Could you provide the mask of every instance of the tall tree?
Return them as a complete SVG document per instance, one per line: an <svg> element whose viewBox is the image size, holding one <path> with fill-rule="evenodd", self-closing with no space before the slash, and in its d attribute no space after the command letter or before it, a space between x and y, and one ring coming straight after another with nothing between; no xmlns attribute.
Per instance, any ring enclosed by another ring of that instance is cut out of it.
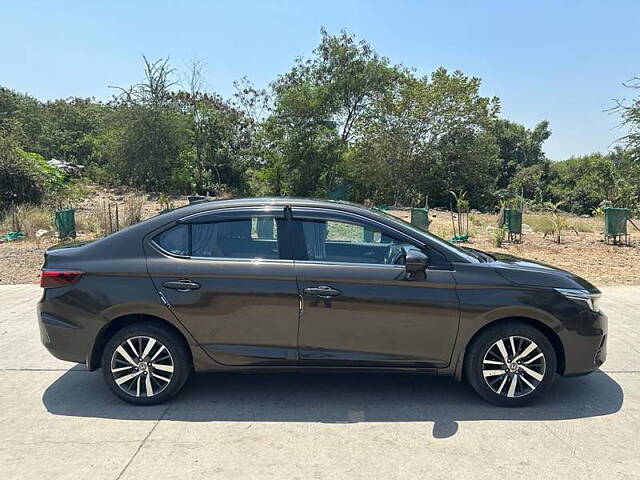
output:
<svg viewBox="0 0 640 480"><path fill-rule="evenodd" d="M499 109L499 101L495 98L482 97L479 92L480 80L458 71L451 73L439 68L430 76L417 78L406 72L393 91L378 98L374 109L367 115L349 162L353 181L357 186L357 200L367 198L381 203L414 204L423 203L427 194L435 203L448 204L449 190L469 190L471 202L483 204L487 202L496 174L496 145L488 131Z"/></svg>
<svg viewBox="0 0 640 480"><path fill-rule="evenodd" d="M498 188L504 188L508 187L519 170L531 167L544 165L547 160L543 151L543 143L550 137L549 122L545 121L540 122L532 129L528 129L522 125L506 119L497 119L494 123L492 130L498 144L501 169L497 184ZM529 171L539 171L537 168Z"/></svg>
<svg viewBox="0 0 640 480"><path fill-rule="evenodd" d="M392 87L398 71L389 65L387 59L378 55L367 42L361 41L343 31L337 35L332 35L323 29L320 43L310 59L298 59L291 70L278 78L272 85L274 100L273 114L266 121L264 130L270 152L267 167L268 171L277 172L286 169L288 178L271 188L282 193L301 195L323 195L341 181L340 166L349 145L357 135L358 123L371 107L376 97Z"/></svg>
<svg viewBox="0 0 640 480"><path fill-rule="evenodd" d="M188 138L188 125L183 115L178 112L172 101L172 87L176 84L172 79L174 72L165 58L152 61L143 56L145 67L145 77L142 82L128 88L115 87L122 91L115 99L119 123L114 126L117 143L113 161L117 167L116 173L120 175L120 180L124 183L149 190L168 188L171 171L178 165L180 155Z"/></svg>
<svg viewBox="0 0 640 480"><path fill-rule="evenodd" d="M629 131L620 140L624 143L628 152L634 160L640 162L640 94L629 103L623 100L617 100L616 105L612 110L620 115L621 119L621 126L626 128ZM633 91L640 90L640 77L635 77L628 82L624 84L625 86Z"/></svg>

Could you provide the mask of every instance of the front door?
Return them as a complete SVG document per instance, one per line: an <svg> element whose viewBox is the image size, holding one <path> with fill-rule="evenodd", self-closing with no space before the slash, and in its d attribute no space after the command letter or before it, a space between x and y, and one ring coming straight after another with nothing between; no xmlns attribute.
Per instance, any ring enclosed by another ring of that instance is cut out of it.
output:
<svg viewBox="0 0 640 480"><path fill-rule="evenodd" d="M444 265L433 265L424 276L410 278L403 264L406 249L419 248L410 238L362 217L317 209L294 209L291 231L298 239L293 243L304 245L297 251L295 264L298 287L304 301L300 320L299 353L301 365L346 366L444 367L449 364L459 324L459 307L452 270Z"/></svg>
<svg viewBox="0 0 640 480"><path fill-rule="evenodd" d="M211 357L219 363L227 365L295 365L297 361L297 342L299 301L293 261L281 258L283 211L235 211L215 212L187 219L157 235L146 244L148 269L156 287L165 297L174 313Z"/></svg>

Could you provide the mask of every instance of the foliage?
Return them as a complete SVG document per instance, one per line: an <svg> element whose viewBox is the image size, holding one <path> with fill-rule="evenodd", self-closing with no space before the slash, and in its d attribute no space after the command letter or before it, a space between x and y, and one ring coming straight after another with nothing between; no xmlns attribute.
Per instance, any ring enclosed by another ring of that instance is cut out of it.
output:
<svg viewBox="0 0 640 480"><path fill-rule="evenodd" d="M393 91L377 99L376 108L369 114L350 155L348 164L355 200L372 199L375 203L408 204L413 205L422 204L427 194L434 205L448 205L450 189L462 189L468 191L470 200L474 204L487 205L494 184L497 164L495 142L487 130L499 110L498 100L479 95L480 79L468 77L458 71L451 73L439 68L431 76L416 78L406 71Z"/></svg>
<svg viewBox="0 0 640 480"><path fill-rule="evenodd" d="M553 163L550 168L549 197L555 201L562 201L568 211L579 214L590 213L596 208L604 203L621 207L636 208L638 204L638 195L640 186L632 181L633 177L632 168L624 166L620 168L621 161L616 164L615 158L616 152L605 155L596 153L580 157L573 157L567 160Z"/></svg>
<svg viewBox="0 0 640 480"><path fill-rule="evenodd" d="M616 101L616 105L612 110L620 115L621 119L621 126L627 127L628 131L621 139L624 143L628 152L635 162L640 161L640 95L628 103L620 100ZM634 77L624 85L633 91L640 90L640 77Z"/></svg>
<svg viewBox="0 0 640 480"><path fill-rule="evenodd" d="M9 120L0 125L0 210L6 209L10 204L35 203L41 202L48 191L58 191L64 183L64 176L59 172L48 165L40 155L24 152L19 145L19 139L22 132L19 126L15 120Z"/></svg>
<svg viewBox="0 0 640 480"><path fill-rule="evenodd" d="M466 198L467 192L461 191L457 194L453 191L449 191L455 200L455 207L457 214L457 229L454 223L454 236L469 236L469 230L468 226L469 218L469 211L470 209L469 202Z"/></svg>
<svg viewBox="0 0 640 480"><path fill-rule="evenodd" d="M143 218L143 214L144 196L140 195L130 195L125 198L124 205L123 219L122 222L124 227L130 226L140 222Z"/></svg>
<svg viewBox="0 0 640 480"><path fill-rule="evenodd" d="M153 61L143 56L144 80L131 86L119 87L111 102L102 102L89 98L69 98L43 102L0 86L0 200L4 208L11 203L75 203L82 192L80 184L48 166L44 160L56 158L84 165L83 175L104 186L131 186L141 191L174 194L216 194L325 196L335 187L346 185L350 200L375 204L415 206L424 204L427 197L431 206L449 207L451 191L465 191L468 207L483 210L525 203L533 210L545 209L546 202L562 202L561 209L580 214L590 213L607 204L638 210L640 199L640 97L629 103L619 102L614 109L630 133L621 138L625 147L551 163L542 149L551 132L547 120L530 128L500 117L500 99L481 95L481 79L439 67L427 76L401 65L394 65L368 43L344 31L334 34L322 29L318 46L262 90L245 78L234 83L235 93L227 99L205 89L205 63L195 60L181 76L164 57ZM640 78L628 84L634 91L640 87Z"/></svg>
<svg viewBox="0 0 640 480"><path fill-rule="evenodd" d="M569 224L567 214L560 209L560 206L565 202L555 202L557 203L547 202L546 206L551 215L551 218L546 221L543 225L543 229L542 229L545 239L549 234L553 237L555 242L559 244L561 243L561 237L565 231L572 230L578 235L577 229Z"/></svg>
<svg viewBox="0 0 640 480"><path fill-rule="evenodd" d="M505 240L507 230L506 225L501 225L503 226L497 227L493 230L493 235L492 240L493 246L497 248L501 248Z"/></svg>
<svg viewBox="0 0 640 480"><path fill-rule="evenodd" d="M159 203L161 208L161 212L169 211L175 209L176 207L174 202L164 193L163 193L159 196L158 201Z"/></svg>
<svg viewBox="0 0 640 480"><path fill-rule="evenodd" d="M509 187L517 193L525 189L527 194L532 194L536 184L532 181L528 181L532 175L540 175L544 170L544 166L548 161L545 156L542 148L544 141L550 137L549 123L545 121L541 122L532 129L528 129L520 124L504 119L498 119L493 123L492 132L495 136L499 150L498 157L502 166L497 183L498 188L505 188ZM520 175L520 180L514 185L514 180L523 169L529 172Z"/></svg>

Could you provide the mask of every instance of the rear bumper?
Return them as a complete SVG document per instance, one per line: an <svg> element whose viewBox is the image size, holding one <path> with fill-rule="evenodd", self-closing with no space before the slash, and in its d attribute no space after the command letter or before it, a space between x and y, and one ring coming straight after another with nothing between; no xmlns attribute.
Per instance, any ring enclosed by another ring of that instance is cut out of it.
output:
<svg viewBox="0 0 640 480"><path fill-rule="evenodd" d="M563 341L565 349L565 366L563 375L568 376L577 376L587 374L597 369L606 361L607 353L608 319L605 314L599 312L597 313L591 313L592 318L588 325L567 332Z"/></svg>
<svg viewBox="0 0 640 480"><path fill-rule="evenodd" d="M37 318L41 341L47 350L55 357L61 360L79 363L85 363L87 356L87 333L84 329L69 321L48 313L42 313L39 302L37 310Z"/></svg>

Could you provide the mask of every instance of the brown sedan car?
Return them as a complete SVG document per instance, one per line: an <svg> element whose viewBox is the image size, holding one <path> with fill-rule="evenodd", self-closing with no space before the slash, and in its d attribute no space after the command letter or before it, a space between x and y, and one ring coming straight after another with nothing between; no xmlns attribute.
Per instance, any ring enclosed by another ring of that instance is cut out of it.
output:
<svg viewBox="0 0 640 480"><path fill-rule="evenodd" d="M273 198L205 202L165 213L94 242L47 250L41 280L44 293L37 309L42 341L55 357L102 369L106 383L117 396L128 402L145 405L163 402L180 391L192 371L315 369L412 372L465 378L481 397L499 406L525 405L548 391L556 375L578 375L593 371L605 361L607 318L598 308L599 291L585 280L565 271L511 257L496 257L477 250L461 248L381 212L348 203L301 199Z"/></svg>

